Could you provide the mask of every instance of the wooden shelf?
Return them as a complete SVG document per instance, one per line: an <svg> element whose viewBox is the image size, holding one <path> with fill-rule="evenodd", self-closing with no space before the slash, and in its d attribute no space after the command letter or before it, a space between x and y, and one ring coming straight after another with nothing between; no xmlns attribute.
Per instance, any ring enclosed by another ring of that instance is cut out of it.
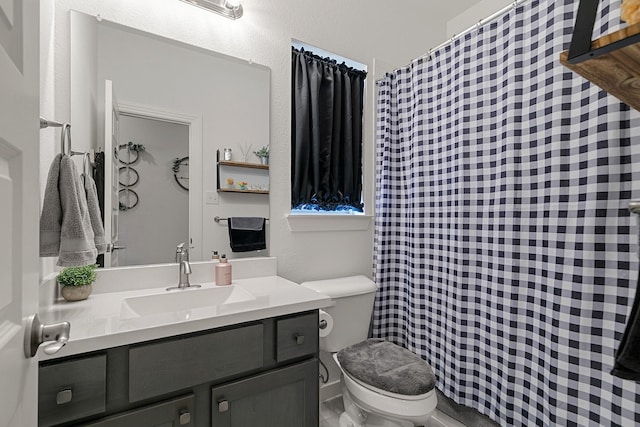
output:
<svg viewBox="0 0 640 427"><path fill-rule="evenodd" d="M576 64L570 63L568 59L568 51L562 52L560 56L560 61L563 65L582 76L635 109L640 111L640 43L627 45ZM640 34L640 24L635 24L595 40L591 44L591 50L599 49L628 38Z"/></svg>
<svg viewBox="0 0 640 427"><path fill-rule="evenodd" d="M238 182L247 181L255 181L250 184L255 185L257 180L257 187L268 188L269 169L269 165L265 165L258 163L250 163L234 161L229 161L221 160L221 154L219 149L216 153L217 166L216 168L217 190L219 192L251 194L269 194L269 190L243 190L239 188L227 188L221 186L221 168L224 168L225 174L229 176L229 179L234 179ZM243 170L241 169L253 169L253 171Z"/></svg>
<svg viewBox="0 0 640 427"><path fill-rule="evenodd" d="M265 170L269 169L269 165L265 165L256 163L249 163L233 161L219 161L219 165L222 166L241 167L246 168L261 169L265 169Z"/></svg>
<svg viewBox="0 0 640 427"><path fill-rule="evenodd" d="M269 194L269 191L265 190L249 190L233 189L222 188L218 189L219 192L240 193L264 194Z"/></svg>

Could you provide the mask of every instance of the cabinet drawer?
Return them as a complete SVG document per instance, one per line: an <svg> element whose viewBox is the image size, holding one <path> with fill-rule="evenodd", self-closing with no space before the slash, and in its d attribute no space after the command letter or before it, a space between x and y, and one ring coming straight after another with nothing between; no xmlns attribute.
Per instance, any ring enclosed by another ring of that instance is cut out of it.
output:
<svg viewBox="0 0 640 427"><path fill-rule="evenodd" d="M216 380L263 367L263 324L254 324L233 329L155 343L132 347L129 351L129 402L134 402Z"/></svg>
<svg viewBox="0 0 640 427"><path fill-rule="evenodd" d="M276 361L281 362L303 356L315 354L318 350L318 311L293 317L280 319L276 320L276 333L277 337L276 344Z"/></svg>
<svg viewBox="0 0 640 427"><path fill-rule="evenodd" d="M106 390L106 354L44 365L39 368L39 426L48 426L70 421L105 412Z"/></svg>
<svg viewBox="0 0 640 427"><path fill-rule="evenodd" d="M87 427L121 427L144 426L155 426L159 427L166 426L171 427L176 426L195 426L194 410L195 400L193 395L158 404L147 406L140 409L130 411L87 425Z"/></svg>

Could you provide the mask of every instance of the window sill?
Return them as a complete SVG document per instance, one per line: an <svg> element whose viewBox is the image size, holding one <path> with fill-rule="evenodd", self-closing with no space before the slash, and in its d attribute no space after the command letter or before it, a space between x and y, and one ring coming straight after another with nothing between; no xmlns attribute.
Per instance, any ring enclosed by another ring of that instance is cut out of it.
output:
<svg viewBox="0 0 640 427"><path fill-rule="evenodd" d="M361 215L333 215L329 214L317 215L291 214L286 216L290 231L295 232L328 231L361 231L368 230L373 219L373 216Z"/></svg>

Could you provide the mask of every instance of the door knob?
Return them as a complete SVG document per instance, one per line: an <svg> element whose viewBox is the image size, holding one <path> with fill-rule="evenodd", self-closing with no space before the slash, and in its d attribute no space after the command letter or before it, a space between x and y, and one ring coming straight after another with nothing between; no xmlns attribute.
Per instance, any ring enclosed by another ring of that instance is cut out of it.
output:
<svg viewBox="0 0 640 427"><path fill-rule="evenodd" d="M59 351L69 340L70 322L63 322L48 324L44 324L39 321L37 314L33 314L27 319L25 331L24 350L26 358L34 357L40 345L46 342L55 341L42 349L46 354L51 355Z"/></svg>

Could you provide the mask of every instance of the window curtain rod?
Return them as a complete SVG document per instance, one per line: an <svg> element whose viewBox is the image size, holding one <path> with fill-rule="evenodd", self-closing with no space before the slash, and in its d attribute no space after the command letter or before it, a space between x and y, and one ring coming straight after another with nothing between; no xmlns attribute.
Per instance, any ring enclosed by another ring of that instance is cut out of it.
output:
<svg viewBox="0 0 640 427"><path fill-rule="evenodd" d="M430 57L433 52L451 43L460 37L474 30L475 29L479 29L480 27L497 19L529 0L515 0L515 1L486 18L482 19L477 23L473 25L465 30L457 34L454 34L451 38L436 46L432 48L426 53L416 59L422 59L426 57Z"/></svg>

